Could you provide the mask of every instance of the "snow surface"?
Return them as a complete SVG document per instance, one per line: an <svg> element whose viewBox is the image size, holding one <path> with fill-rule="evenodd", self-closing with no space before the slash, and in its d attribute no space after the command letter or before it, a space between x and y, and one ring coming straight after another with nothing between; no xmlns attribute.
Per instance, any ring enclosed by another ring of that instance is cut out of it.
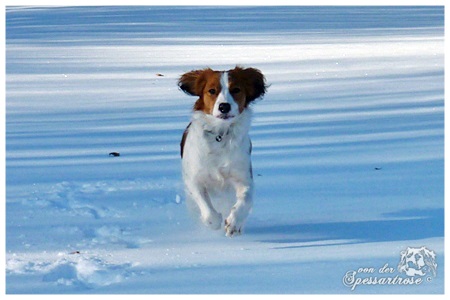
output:
<svg viewBox="0 0 450 300"><path fill-rule="evenodd" d="M6 14L6 286L7 294L194 293L278 293L444 293L444 7L94 7L8 7ZM255 206L242 236L227 239L222 231L210 231L191 218L186 209L180 175L179 142L195 99L177 90L177 78L186 71L207 66L227 70L238 64L260 68L271 85L265 98L254 105L254 118L251 131L255 182ZM378 269L387 264L396 270L401 250L422 246L437 252L438 276L417 286L361 285L353 291L342 283L346 272L366 267ZM120 157L109 156L109 152L120 152Z"/></svg>

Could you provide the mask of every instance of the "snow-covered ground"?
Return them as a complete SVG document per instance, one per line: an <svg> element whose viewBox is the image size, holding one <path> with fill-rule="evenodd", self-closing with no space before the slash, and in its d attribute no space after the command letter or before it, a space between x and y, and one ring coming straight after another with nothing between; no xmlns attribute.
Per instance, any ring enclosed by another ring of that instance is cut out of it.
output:
<svg viewBox="0 0 450 300"><path fill-rule="evenodd" d="M444 293L444 12L442 7L236 7L94 7L42 8L7 7L6 17L6 293L70 293L334 293ZM252 130L255 206L242 236L227 239L222 231L210 231L191 218L185 204L180 174L179 142L195 99L179 91L175 82L182 73L198 68L231 69L237 64L261 68L271 86L265 98L255 104ZM360 271L355 278L390 277L408 278L397 269L402 250L423 246L436 253L437 275L414 276L421 284L362 284L352 287L348 271ZM113 151L121 153L120 158L107 155Z"/></svg>

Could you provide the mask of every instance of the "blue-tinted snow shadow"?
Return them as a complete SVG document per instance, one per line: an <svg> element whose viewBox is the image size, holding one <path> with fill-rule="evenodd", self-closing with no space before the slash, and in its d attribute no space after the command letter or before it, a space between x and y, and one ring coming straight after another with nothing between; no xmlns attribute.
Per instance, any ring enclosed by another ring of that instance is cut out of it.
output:
<svg viewBox="0 0 450 300"><path fill-rule="evenodd" d="M444 18L444 11L443 7L381 7L338 7L330 6L310 7L306 6L252 7L222 7L212 6L208 7L188 6L179 7L149 6L109 6L105 7L39 7L35 8L23 7L6 7L6 38L8 43L14 40L18 42L26 40L27 43L51 43L55 46L70 44L74 45L107 43L130 43L134 40L141 44L144 39L154 40L164 39L165 43L170 42L170 38L176 38L177 42L181 41L180 34L187 37L206 37L209 41L215 35L220 34L223 43L225 33L231 34L236 39L236 34L244 34L247 41L249 36L256 37L259 33L278 35L296 36L300 32L312 32L316 35L331 31L335 34L348 34L348 30L364 30L363 35L370 34L369 30L376 32L380 29L397 29L438 28L443 26Z"/></svg>
<svg viewBox="0 0 450 300"><path fill-rule="evenodd" d="M394 213L385 214L383 220L346 222L318 223L309 224L305 223L286 225L265 226L249 228L245 233L256 236L270 236L270 239L261 239L260 242L275 243L304 243L304 245L294 245L275 247L279 249L309 247L313 246L318 247L317 243L309 244L312 242L319 242L323 241L322 245L326 246L331 244L336 245L336 240L341 240L343 244L354 243L383 242L409 240L416 240L444 236L444 208L437 209L415 210L405 210ZM331 243L326 243L326 241L334 241Z"/></svg>

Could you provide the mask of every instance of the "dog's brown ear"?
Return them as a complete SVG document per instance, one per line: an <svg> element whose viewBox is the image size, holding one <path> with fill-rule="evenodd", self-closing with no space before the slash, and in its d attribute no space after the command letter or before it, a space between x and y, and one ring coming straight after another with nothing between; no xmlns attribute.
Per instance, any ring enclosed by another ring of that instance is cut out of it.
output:
<svg viewBox="0 0 450 300"><path fill-rule="evenodd" d="M264 96L268 87L264 76L261 71L255 68L243 68L239 66L235 66L237 67L229 72L235 77L240 79L238 80L245 83L247 92L247 96L246 98L247 104L251 102L260 97Z"/></svg>
<svg viewBox="0 0 450 300"><path fill-rule="evenodd" d="M182 91L189 95L196 96L201 96L205 82L205 76L204 76L206 72L212 72L212 70L208 68L209 69L198 70L194 70L186 73L181 76L178 82L178 85Z"/></svg>
<svg viewBox="0 0 450 300"><path fill-rule="evenodd" d="M251 91L248 97L247 98L247 102L250 102L263 96L266 92L267 86L265 83L265 78L261 71L257 69L253 68L248 68L243 70L243 71L246 75L244 76L250 81L249 83L252 87Z"/></svg>

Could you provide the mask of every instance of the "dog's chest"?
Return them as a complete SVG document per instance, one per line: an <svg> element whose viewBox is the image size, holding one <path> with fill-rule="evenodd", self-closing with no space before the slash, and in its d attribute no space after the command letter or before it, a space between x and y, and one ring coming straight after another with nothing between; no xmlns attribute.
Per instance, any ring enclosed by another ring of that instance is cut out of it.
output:
<svg viewBox="0 0 450 300"><path fill-rule="evenodd" d="M250 141L248 134L240 135L236 135L234 130L224 131L223 133L211 131L198 131L194 129L190 134L192 139L189 139L188 152L195 154L192 158L189 154L186 158L191 166L197 169L197 176L209 180L213 180L224 181L233 174L245 172L248 167L250 156L249 148L250 146Z"/></svg>
<svg viewBox="0 0 450 300"><path fill-rule="evenodd" d="M210 144L210 150L208 154L201 163L203 166L201 169L205 180L224 183L232 177L236 175L245 172L244 165L248 164L244 161L248 160L243 152L239 149L227 143L221 143L227 139L224 139L223 141Z"/></svg>
<svg viewBox="0 0 450 300"><path fill-rule="evenodd" d="M207 151L204 158L207 165L209 169L214 168L214 167L223 171L225 171L232 166L234 162L242 160L242 156L243 154L240 147L242 147L242 140L237 140L232 134L228 133L221 134L210 132L205 131L203 135L203 141L206 146Z"/></svg>
<svg viewBox="0 0 450 300"><path fill-rule="evenodd" d="M206 149L208 149L208 155L217 156L221 156L229 154L232 152L232 146L233 138L229 132L218 133L211 131L203 131L202 138L205 145L206 143Z"/></svg>
<svg viewBox="0 0 450 300"><path fill-rule="evenodd" d="M184 178L194 178L199 182L212 184L212 182L219 182L223 183L232 178L245 178L250 177L251 164L250 160L251 144L248 132L250 121L249 116L249 112L243 112L233 124L225 123L212 119L208 116L200 113L194 114L193 120L186 130L181 143L183 171Z"/></svg>

